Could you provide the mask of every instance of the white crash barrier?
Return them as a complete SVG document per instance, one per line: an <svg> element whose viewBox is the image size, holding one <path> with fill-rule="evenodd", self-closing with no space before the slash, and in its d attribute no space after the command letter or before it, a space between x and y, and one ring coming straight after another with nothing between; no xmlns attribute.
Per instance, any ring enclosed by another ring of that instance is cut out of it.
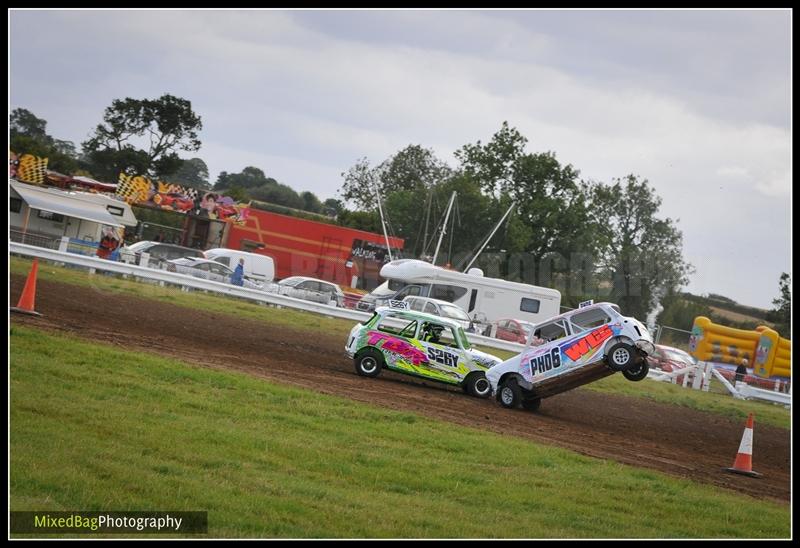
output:
<svg viewBox="0 0 800 548"><path fill-rule="evenodd" d="M717 379L735 399L758 399L791 406L791 395L774 390L767 390L753 387L743 382L737 382L734 387L710 362L698 362L698 364L686 367L669 373L651 369L647 378L658 381L671 381L683 374L683 386L687 388L689 375L693 375L692 388L708 391L712 377Z"/></svg>
<svg viewBox="0 0 800 548"><path fill-rule="evenodd" d="M791 394L787 394L770 390L762 389L750 386L744 383L738 382L735 387L739 394L745 399L760 399L770 401L788 406L791 405Z"/></svg>
<svg viewBox="0 0 800 548"><path fill-rule="evenodd" d="M33 257L58 263L81 267L96 271L104 271L156 282L161 285L169 284L177 286L184 290L188 288L203 290L268 304L320 314L327 316L361 322L370 318L372 314L360 311L332 306L328 303L318 303L280 294L278 284L268 284L262 290L251 289L160 269L102 259L13 242L9 242L9 253L29 257ZM518 353L524 349L523 345L468 333L468 338L472 344ZM143 252L141 259L146 265L147 258Z"/></svg>

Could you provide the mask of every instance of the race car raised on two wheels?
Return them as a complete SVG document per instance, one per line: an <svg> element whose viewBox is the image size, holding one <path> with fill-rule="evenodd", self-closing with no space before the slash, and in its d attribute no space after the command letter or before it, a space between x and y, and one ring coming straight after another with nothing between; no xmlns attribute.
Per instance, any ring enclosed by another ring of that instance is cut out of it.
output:
<svg viewBox="0 0 800 548"><path fill-rule="evenodd" d="M523 352L489 370L486 375L499 402L506 408L522 407L529 410L537 410L543 399L600 379L620 371L628 380L639 381L647 377L649 369L646 358L655 348L651 335L643 324L634 318L623 316L618 306L611 303L597 303L562 314L535 326Z"/></svg>

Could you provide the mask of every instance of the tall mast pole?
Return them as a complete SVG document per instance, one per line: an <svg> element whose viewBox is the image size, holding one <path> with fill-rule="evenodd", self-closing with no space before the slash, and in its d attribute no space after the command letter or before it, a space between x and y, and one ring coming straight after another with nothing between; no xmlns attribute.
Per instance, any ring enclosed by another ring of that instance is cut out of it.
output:
<svg viewBox="0 0 800 548"><path fill-rule="evenodd" d="M381 221L386 243L390 261L394 260L393 259L391 249L383 213L381 203L380 195L378 191L377 184L375 184L374 189L376 194L377 200Z"/></svg>
<svg viewBox="0 0 800 548"><path fill-rule="evenodd" d="M448 206L446 216L442 225L442 229L439 238L436 249L433 259L432 264L435 265L438 254L443 237L446 231L447 224L451 211L457 192L453 190Z"/></svg>
<svg viewBox="0 0 800 548"><path fill-rule="evenodd" d="M479 250L467 266L463 272L467 272L472 265L489 242L493 236L499 228L515 206L517 202L512 202L510 207L494 228Z"/></svg>

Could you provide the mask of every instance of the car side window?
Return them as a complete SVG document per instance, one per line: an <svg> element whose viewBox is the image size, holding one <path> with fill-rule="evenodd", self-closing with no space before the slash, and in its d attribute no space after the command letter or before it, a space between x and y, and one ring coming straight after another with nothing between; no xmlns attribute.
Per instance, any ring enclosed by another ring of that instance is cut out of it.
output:
<svg viewBox="0 0 800 548"><path fill-rule="evenodd" d="M218 257L214 259L215 261L226 266L230 266L230 258L228 257Z"/></svg>
<svg viewBox="0 0 800 548"><path fill-rule="evenodd" d="M209 268L209 270L216 274L224 276L226 276L230 274L229 270L221 265L217 265L209 263L206 263Z"/></svg>
<svg viewBox="0 0 800 548"><path fill-rule="evenodd" d="M415 335L417 328L417 321L413 320L401 327L397 327L398 323L398 318L387 316L380 320L376 326L376 329L380 331L392 334L411 338Z"/></svg>
<svg viewBox="0 0 800 548"><path fill-rule="evenodd" d="M431 297L437 299L453 302L464 296L468 292L467 288L451 285L434 284L431 290Z"/></svg>
<svg viewBox="0 0 800 548"><path fill-rule="evenodd" d="M562 321L545 324L536 329L539 333L539 337L544 339L549 342L557 340L567 335L568 333Z"/></svg>
<svg viewBox="0 0 800 548"><path fill-rule="evenodd" d="M170 259L173 257L169 257L167 252L164 246L156 245L151 247L146 251L151 257L160 258L166 258ZM179 257L174 257L177 258Z"/></svg>
<svg viewBox="0 0 800 548"><path fill-rule="evenodd" d="M426 313L428 313L436 315L438 314L438 312L434 304L432 303L425 303L425 305L423 311Z"/></svg>
<svg viewBox="0 0 800 548"><path fill-rule="evenodd" d="M200 263L196 265L193 267L199 270L205 271L209 271L210 269L210 265L206 263Z"/></svg>
<svg viewBox="0 0 800 548"><path fill-rule="evenodd" d="M611 321L611 317L603 310L599 308L576 313L570 318L570 321L579 331L586 330L601 326Z"/></svg>
<svg viewBox="0 0 800 548"><path fill-rule="evenodd" d="M421 312L423 307L423 302L418 299L409 299L411 311L412 310Z"/></svg>

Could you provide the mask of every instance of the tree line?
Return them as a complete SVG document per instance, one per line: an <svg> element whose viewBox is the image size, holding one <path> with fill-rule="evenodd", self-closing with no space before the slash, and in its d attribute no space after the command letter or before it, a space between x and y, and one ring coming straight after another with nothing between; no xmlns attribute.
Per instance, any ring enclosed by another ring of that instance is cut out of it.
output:
<svg viewBox="0 0 800 548"><path fill-rule="evenodd" d="M180 159L178 152L197 152L200 148L201 117L192 111L190 101L166 94L156 100L115 99L82 147L48 136L45 122L26 109L16 108L10 116L11 147L13 151L48 157L52 170L115 181L119 173L140 174L198 189L219 191L241 201L253 200L330 216L340 225L379 233L383 232L377 205L380 198L389 234L405 240L403 256L431 260L439 244L437 263L462 270L483 244L486 248L474 263L489 275L556 288L562 292L564 306L573 307L587 298L614 301L628 314L645 319L661 306L663 310L655 321L673 319L686 328L686 317L697 310L680 294L694 268L683 258L683 237L676 220L661 215L661 199L647 179L630 173L608 181L585 180L576 167L560 162L553 151L529 152L527 138L505 121L489 140L465 144L453 153L457 163L452 167L420 144L411 144L376 164L363 157L343 173L338 197L321 201L313 192L298 192L252 165L237 173L221 172L212 186L207 167L202 158ZM788 283L781 278L781 297L773 316L787 310ZM512 212L489 241L488 235L513 204ZM445 210L454 191L457 197L448 217Z"/></svg>

